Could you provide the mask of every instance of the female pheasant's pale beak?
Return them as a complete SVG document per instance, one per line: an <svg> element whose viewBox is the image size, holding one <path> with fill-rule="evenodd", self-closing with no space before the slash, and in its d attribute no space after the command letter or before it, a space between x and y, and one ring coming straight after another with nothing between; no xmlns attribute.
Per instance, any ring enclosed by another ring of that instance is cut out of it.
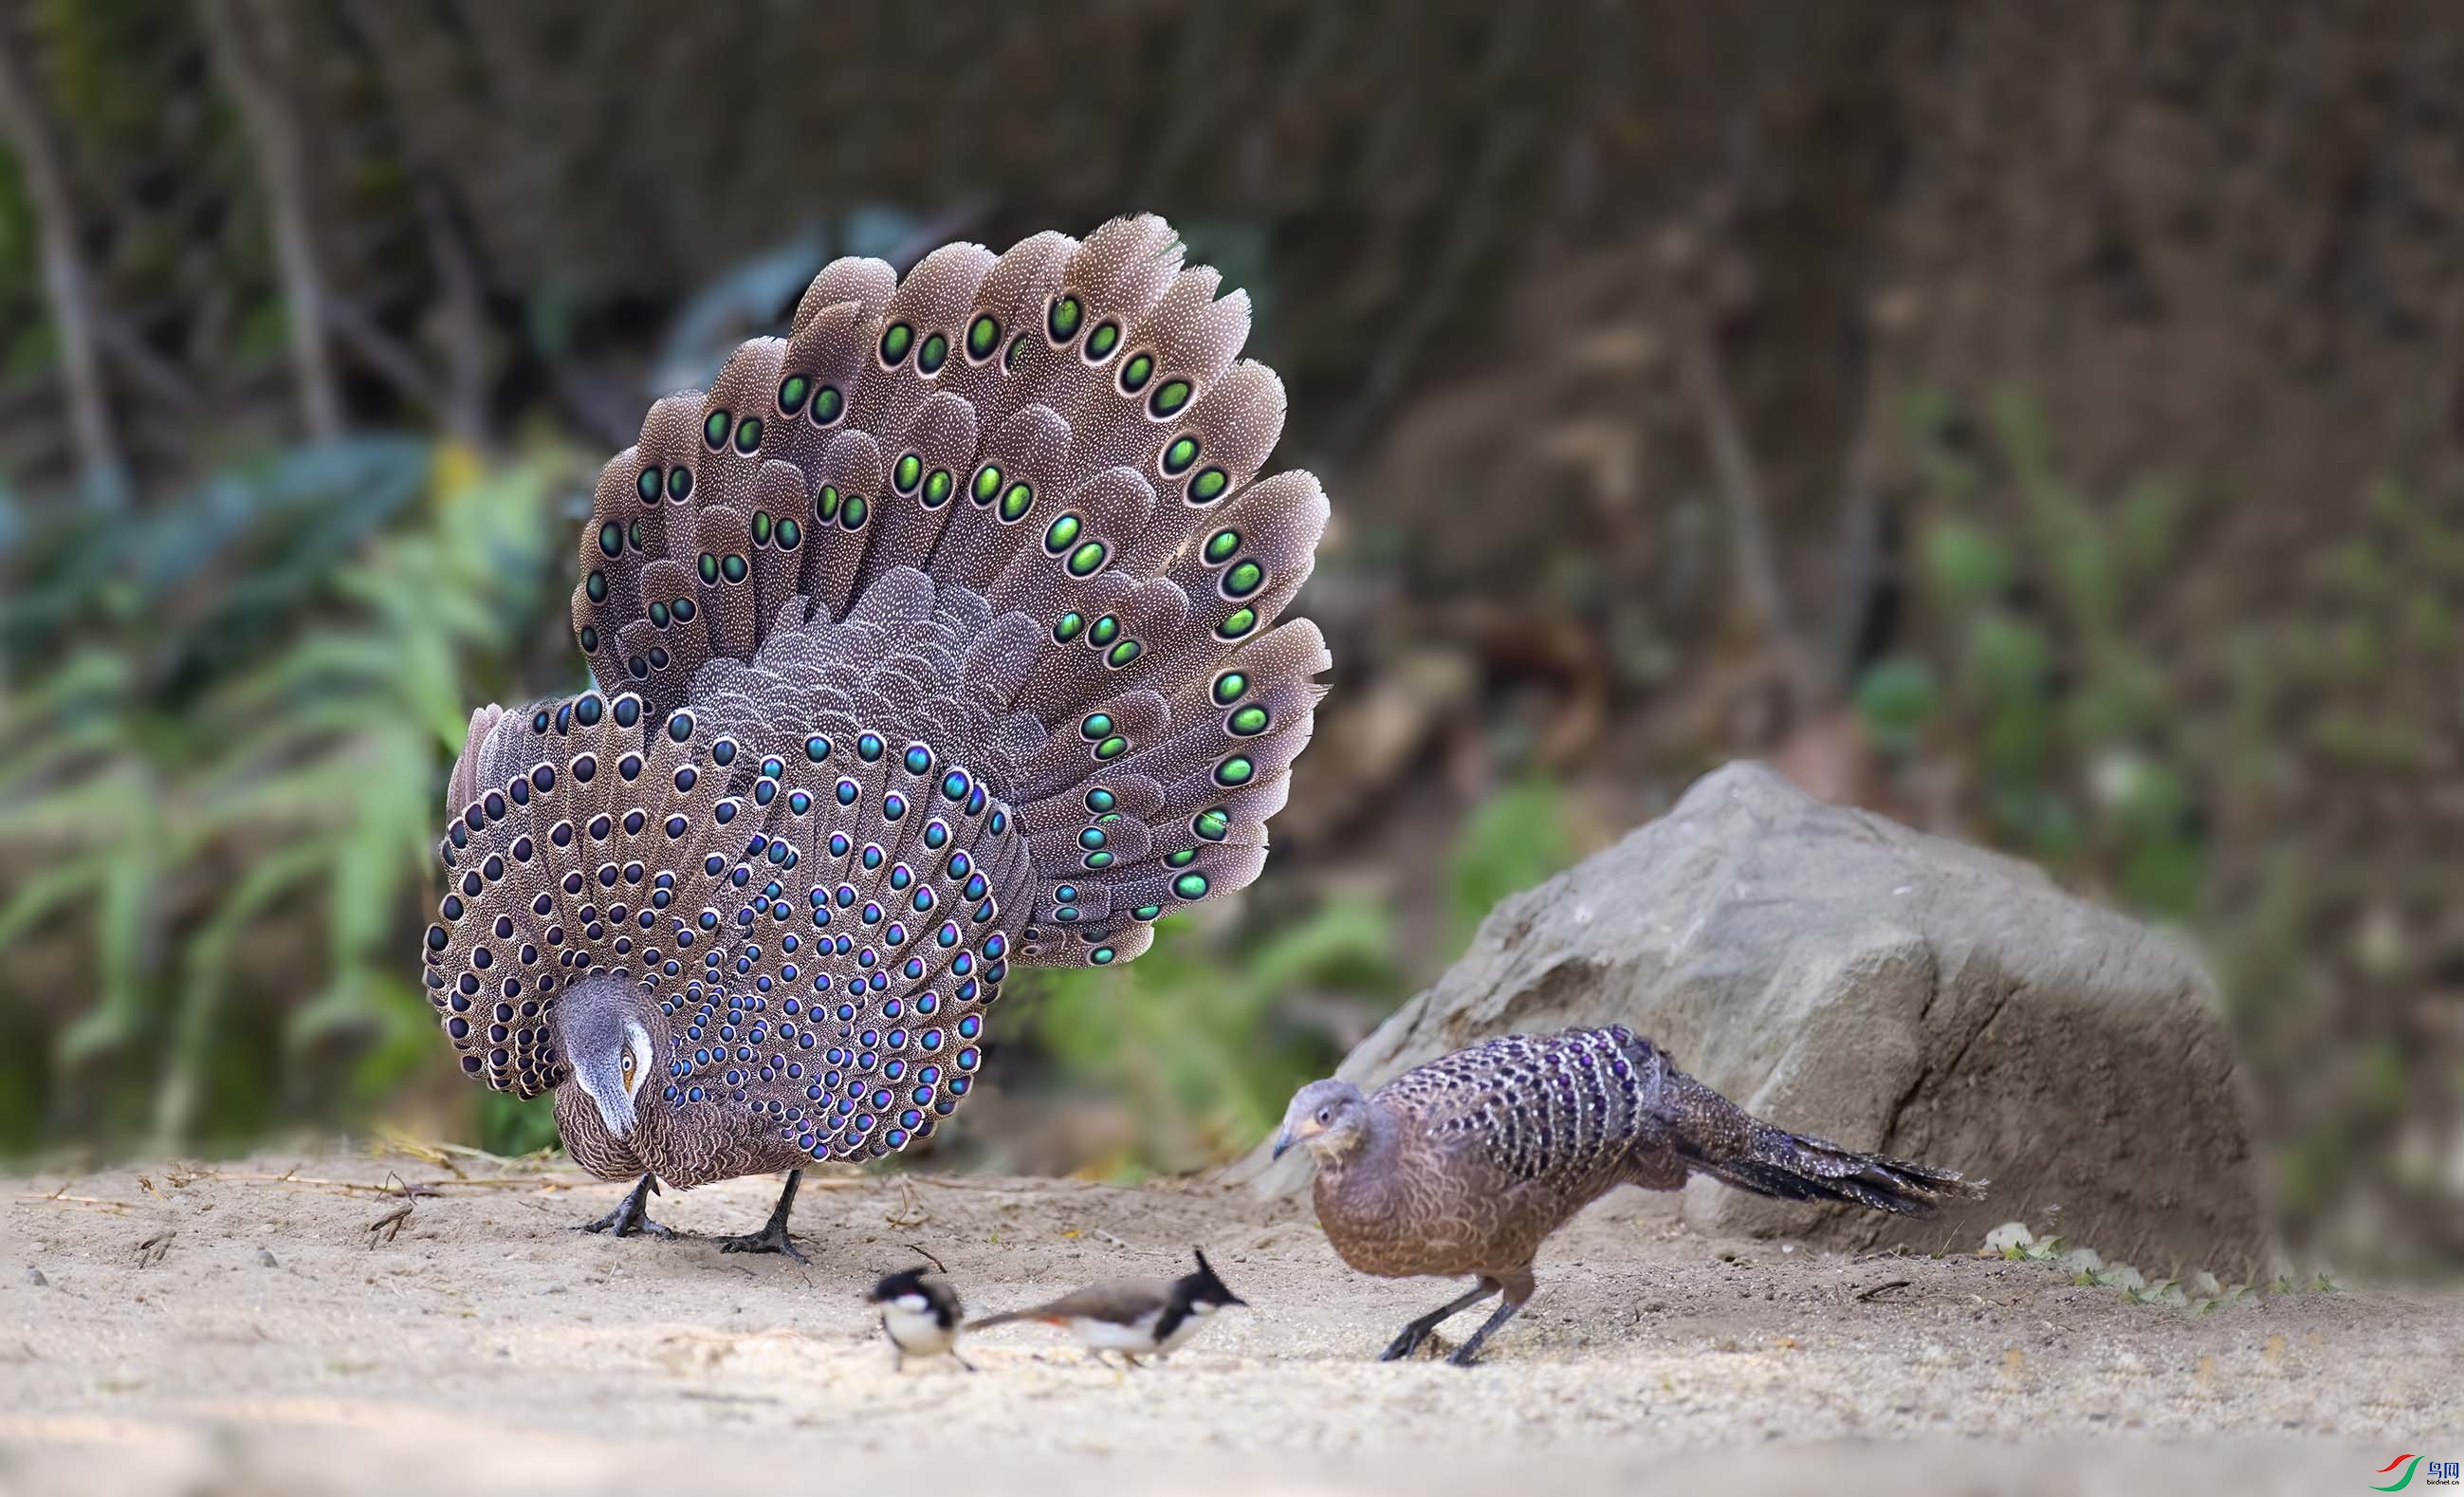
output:
<svg viewBox="0 0 2464 1497"><path fill-rule="evenodd" d="M1270 1156L1270 1160L1278 1160L1297 1142L1288 1127L1279 1133Z"/></svg>

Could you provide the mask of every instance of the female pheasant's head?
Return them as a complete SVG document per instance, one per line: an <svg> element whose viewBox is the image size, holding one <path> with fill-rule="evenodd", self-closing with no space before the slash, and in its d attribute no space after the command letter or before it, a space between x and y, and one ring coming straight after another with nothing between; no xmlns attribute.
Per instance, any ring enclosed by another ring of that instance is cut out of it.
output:
<svg viewBox="0 0 2464 1497"><path fill-rule="evenodd" d="M1272 1156L1278 1158L1294 1145L1304 1146L1322 1162L1342 1160L1368 1138L1371 1121L1369 1101L1353 1083L1330 1078L1303 1087L1292 1099L1274 1145Z"/></svg>
<svg viewBox="0 0 2464 1497"><path fill-rule="evenodd" d="M654 1067L657 1053L649 1023L646 1021L643 990L635 980L613 972L585 977L563 995L554 1013L555 1041L570 1068L572 1080L590 1100L611 1136L621 1140L630 1137L638 1122L637 1105Z"/></svg>

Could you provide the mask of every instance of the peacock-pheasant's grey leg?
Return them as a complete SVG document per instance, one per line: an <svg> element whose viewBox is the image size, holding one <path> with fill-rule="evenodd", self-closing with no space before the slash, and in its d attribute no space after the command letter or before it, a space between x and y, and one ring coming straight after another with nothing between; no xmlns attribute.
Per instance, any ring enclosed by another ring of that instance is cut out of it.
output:
<svg viewBox="0 0 2464 1497"><path fill-rule="evenodd" d="M787 1228L801 1178L801 1169L789 1172L783 1190L765 1226L757 1232L722 1239L719 1245L723 1253L781 1253L801 1264L809 1264L809 1259L793 1244Z"/></svg>
<svg viewBox="0 0 2464 1497"><path fill-rule="evenodd" d="M1464 1343L1445 1359L1451 1366L1472 1367L1486 1339L1515 1315L1529 1300L1535 1288L1531 1275L1527 1270L1503 1282L1504 1298L1497 1309Z"/></svg>
<svg viewBox="0 0 2464 1497"><path fill-rule="evenodd" d="M1440 1323L1498 1290L1498 1283L1484 1276L1471 1291L1410 1322L1379 1356L1380 1361L1397 1360L1410 1355Z"/></svg>
<svg viewBox="0 0 2464 1497"><path fill-rule="evenodd" d="M662 1193L653 1175L646 1173L633 1189L618 1206L600 1219L577 1225L576 1229L595 1233L604 1231L620 1238L636 1235L645 1235L671 1239L676 1236L672 1230L647 1218L647 1200L649 1195Z"/></svg>

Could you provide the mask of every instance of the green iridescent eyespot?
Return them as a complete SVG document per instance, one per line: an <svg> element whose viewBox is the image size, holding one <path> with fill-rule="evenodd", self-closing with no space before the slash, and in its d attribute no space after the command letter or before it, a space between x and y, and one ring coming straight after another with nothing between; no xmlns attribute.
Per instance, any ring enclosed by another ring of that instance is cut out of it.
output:
<svg viewBox="0 0 2464 1497"><path fill-rule="evenodd" d="M885 331L880 345L880 356L885 364L894 367L904 360L913 341L913 331L911 325L903 320L891 324Z"/></svg>
<svg viewBox="0 0 2464 1497"><path fill-rule="evenodd" d="M1085 352L1090 362L1100 362L1111 355L1117 346L1121 334L1119 324L1109 319L1098 324L1089 336Z"/></svg>
<svg viewBox="0 0 2464 1497"><path fill-rule="evenodd" d="M825 521L834 517L841 502L840 493L835 486L825 484L815 497L816 517Z"/></svg>
<svg viewBox="0 0 2464 1497"><path fill-rule="evenodd" d="M1232 556L1239 546L1242 539L1238 531L1226 528L1216 533L1208 539L1204 554L1209 564L1219 564Z"/></svg>
<svg viewBox="0 0 2464 1497"><path fill-rule="evenodd" d="M936 373L946 361L948 349L947 340L940 333L935 333L925 338L917 356L918 371L927 376Z"/></svg>
<svg viewBox="0 0 2464 1497"><path fill-rule="evenodd" d="M1244 560L1235 564L1225 575L1221 587L1226 596L1237 598L1246 597L1255 592L1263 583L1265 573L1258 563L1250 560Z"/></svg>
<svg viewBox="0 0 2464 1497"><path fill-rule="evenodd" d="M1099 712L1088 715L1081 722L1081 736L1091 741L1110 736L1113 725L1112 720L1108 714Z"/></svg>
<svg viewBox="0 0 2464 1497"><path fill-rule="evenodd" d="M1096 827L1089 827L1080 832L1079 841L1081 846L1090 850L1102 848L1108 839L1104 831Z"/></svg>
<svg viewBox="0 0 2464 1497"><path fill-rule="evenodd" d="M731 425L731 418L727 410L721 408L711 411L704 421L704 433L706 445L715 451L724 449Z"/></svg>
<svg viewBox="0 0 2464 1497"><path fill-rule="evenodd" d="M627 529L628 539L633 548L638 551L647 551L647 532L644 523L636 518Z"/></svg>
<svg viewBox="0 0 2464 1497"><path fill-rule="evenodd" d="M781 384L778 391L777 406L781 414L792 416L801 410L810 389L810 382L804 375L789 375Z"/></svg>
<svg viewBox="0 0 2464 1497"><path fill-rule="evenodd" d="M1183 434L1166 447L1162 458L1162 470L1166 474L1177 475L1183 472L1195 461L1200 451L1200 445L1197 438Z"/></svg>
<svg viewBox="0 0 2464 1497"><path fill-rule="evenodd" d="M837 420L842 413L844 403L841 393L835 386L824 385L812 397L810 415L814 424L825 426Z"/></svg>
<svg viewBox="0 0 2464 1497"><path fill-rule="evenodd" d="M1063 296L1052 304L1048 319L1048 330L1051 341L1057 344L1067 344L1076 334L1083 319L1083 308L1078 298L1073 296Z"/></svg>
<svg viewBox="0 0 2464 1497"><path fill-rule="evenodd" d="M735 445L739 453L750 454L758 451L763 428L762 420L758 417L747 417L737 426L735 438Z"/></svg>
<svg viewBox="0 0 2464 1497"><path fill-rule="evenodd" d="M971 496L978 505L989 504L999 494L1002 476L1001 472L997 466L987 465L978 471L971 485Z"/></svg>
<svg viewBox="0 0 2464 1497"><path fill-rule="evenodd" d="M1124 737L1114 736L1105 739L1095 746L1094 757L1100 761L1108 761L1117 757L1127 749L1128 741Z"/></svg>
<svg viewBox="0 0 2464 1497"><path fill-rule="evenodd" d="M1197 853L1196 848L1183 848L1169 854L1165 860L1168 866L1175 868L1186 867L1195 860Z"/></svg>
<svg viewBox="0 0 2464 1497"><path fill-rule="evenodd" d="M1245 783L1254 776L1255 768L1253 761L1245 756L1234 755L1220 763L1214 773L1214 778L1218 783L1229 787Z"/></svg>
<svg viewBox="0 0 2464 1497"><path fill-rule="evenodd" d="M621 555L624 547L624 535L622 527L612 519L602 526L599 538L600 548L606 556L613 558Z"/></svg>
<svg viewBox="0 0 2464 1497"><path fill-rule="evenodd" d="M1089 635L1090 646L1101 648L1111 643L1119 634L1120 623L1116 615L1108 614L1097 620Z"/></svg>
<svg viewBox="0 0 2464 1497"><path fill-rule="evenodd" d="M605 602L608 589L605 572L595 569L588 574L585 583L585 593L592 602Z"/></svg>
<svg viewBox="0 0 2464 1497"><path fill-rule="evenodd" d="M757 511L752 519L750 530L753 542L758 545L764 543L770 539L773 527L773 518L767 511Z"/></svg>
<svg viewBox="0 0 2464 1497"><path fill-rule="evenodd" d="M1149 400L1149 413L1158 419L1167 418L1178 412L1189 401L1194 391L1193 385L1186 379L1173 378L1158 386Z"/></svg>
<svg viewBox="0 0 2464 1497"><path fill-rule="evenodd" d="M979 315L971 324L967 336L967 348L970 359L978 363L989 359L999 345L1001 329L998 320L990 315Z"/></svg>
<svg viewBox="0 0 2464 1497"><path fill-rule="evenodd" d="M681 501L690 495L693 483L693 475L688 468L680 465L669 470L667 489L671 500Z"/></svg>
<svg viewBox="0 0 2464 1497"><path fill-rule="evenodd" d="M783 549L793 550L799 542L802 531L794 517L782 517L777 522L776 533L777 543Z"/></svg>
<svg viewBox="0 0 2464 1497"><path fill-rule="evenodd" d="M1097 787L1089 791L1084 801L1089 811L1098 813L1110 812L1116 804L1116 799L1111 789Z"/></svg>
<svg viewBox="0 0 2464 1497"><path fill-rule="evenodd" d="M1091 575L1103 566L1108 553L1106 545L1097 541L1089 541L1076 548L1067 559L1066 567L1072 576L1084 578Z"/></svg>
<svg viewBox="0 0 2464 1497"><path fill-rule="evenodd" d="M1139 642L1133 639L1127 639L1114 646L1106 657L1108 665L1114 669L1124 668L1136 657L1141 649Z"/></svg>
<svg viewBox="0 0 2464 1497"><path fill-rule="evenodd" d="M1087 854L1082 861L1084 866L1091 870L1100 870L1110 867L1114 860L1114 856L1111 851L1098 850Z"/></svg>
<svg viewBox="0 0 2464 1497"><path fill-rule="evenodd" d="M920 478L922 471L921 461L917 454L911 452L900 457L893 471L893 484L902 495L913 493Z"/></svg>
<svg viewBox="0 0 2464 1497"><path fill-rule="evenodd" d="M1266 708L1253 704L1242 708L1231 714L1227 721L1227 729L1236 736L1252 737L1264 732L1270 724L1271 716Z"/></svg>
<svg viewBox="0 0 2464 1497"><path fill-rule="evenodd" d="M1248 679L1243 671L1234 671L1225 672L1217 678L1212 689L1215 701L1221 705L1229 705L1240 697L1247 689Z"/></svg>
<svg viewBox="0 0 2464 1497"><path fill-rule="evenodd" d="M1134 394L1144 386L1154 373L1155 362L1150 354L1140 352L1126 361L1119 374L1119 386L1124 393Z"/></svg>
<svg viewBox="0 0 2464 1497"><path fill-rule="evenodd" d="M1004 356L1004 370L1013 370L1029 345L1029 336L1022 333L1011 341Z"/></svg>
<svg viewBox="0 0 2464 1497"><path fill-rule="evenodd" d="M1199 473L1187 489L1188 501L1198 504L1211 503L1221 497L1229 486L1228 474L1220 467L1209 467Z"/></svg>
<svg viewBox="0 0 2464 1497"><path fill-rule="evenodd" d="M739 553L729 553L721 562L721 572L728 583L740 583L745 580L749 569L746 559Z"/></svg>
<svg viewBox="0 0 2464 1497"><path fill-rule="evenodd" d="M1131 912L1133 918L1142 922L1148 922L1158 918L1161 913L1161 906L1151 904L1137 907Z"/></svg>
<svg viewBox="0 0 2464 1497"><path fill-rule="evenodd" d="M665 603L653 602L649 605L647 612L649 620L655 627L664 627L669 624L669 611Z"/></svg>
<svg viewBox="0 0 2464 1497"><path fill-rule="evenodd" d="M1222 807L1214 807L1201 812L1192 821L1192 829L1198 836L1210 841L1222 841L1228 834L1230 820L1227 812Z"/></svg>
<svg viewBox="0 0 2464 1497"><path fill-rule="evenodd" d="M705 583L715 584L718 579L718 562L715 554L706 551L700 555L698 562L699 575Z"/></svg>
<svg viewBox="0 0 2464 1497"><path fill-rule="evenodd" d="M1174 883L1174 892L1181 898L1194 900L1203 897L1210 888L1208 879L1201 873L1191 872L1179 876Z"/></svg>
<svg viewBox="0 0 2464 1497"><path fill-rule="evenodd" d="M1063 514L1052 522L1044 540L1044 545L1048 554L1056 556L1068 549L1076 539L1082 527L1080 517L1073 514Z"/></svg>
<svg viewBox="0 0 2464 1497"><path fill-rule="evenodd" d="M1015 522L1023 517L1031 507L1033 500L1032 486L1024 482L1013 483L1002 496L1000 513L1003 522Z"/></svg>
<svg viewBox="0 0 2464 1497"><path fill-rule="evenodd" d="M845 499L842 512L841 522L844 529L850 532L862 528L868 514L868 502L862 495L849 495Z"/></svg>
<svg viewBox="0 0 2464 1497"><path fill-rule="evenodd" d="M1242 638L1255 627L1258 618L1255 608L1243 607L1234 612L1219 627L1217 633L1221 639L1230 640Z"/></svg>
<svg viewBox="0 0 2464 1497"><path fill-rule="evenodd" d="M637 494L646 504L655 502L660 496L662 485L662 472L655 466L643 469L637 476Z"/></svg>
<svg viewBox="0 0 2464 1497"><path fill-rule="evenodd" d="M937 508L948 500L954 489L954 480L948 470L936 469L930 473L925 482L922 502L928 508Z"/></svg>
<svg viewBox="0 0 2464 1497"><path fill-rule="evenodd" d="M1110 965L1115 958L1116 953L1113 947L1096 947L1090 954L1090 961L1096 965Z"/></svg>
<svg viewBox="0 0 2464 1497"><path fill-rule="evenodd" d="M598 633L594 627L584 625L580 631L580 644L585 652L595 652L598 647Z"/></svg>
<svg viewBox="0 0 2464 1497"><path fill-rule="evenodd" d="M1053 634L1055 641L1065 643L1076 637L1086 625L1083 615L1075 611L1064 613L1054 626Z"/></svg>

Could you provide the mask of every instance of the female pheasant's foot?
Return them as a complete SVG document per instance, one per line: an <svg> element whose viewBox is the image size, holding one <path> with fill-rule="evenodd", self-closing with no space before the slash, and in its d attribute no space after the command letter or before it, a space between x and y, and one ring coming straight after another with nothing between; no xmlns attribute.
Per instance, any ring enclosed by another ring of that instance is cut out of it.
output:
<svg viewBox="0 0 2464 1497"><path fill-rule="evenodd" d="M1410 1322L1377 1358L1381 1361L1398 1360L1411 1355L1437 1326L1444 1320L1497 1291L1498 1285L1484 1277L1472 1290L1440 1308Z"/></svg>
<svg viewBox="0 0 2464 1497"><path fill-rule="evenodd" d="M637 1235L672 1239L676 1234L671 1229L647 1218L647 1198L661 1191L653 1176L646 1173L622 1203L602 1218L578 1225L575 1229L595 1233L604 1231L619 1238Z"/></svg>
<svg viewBox="0 0 2464 1497"><path fill-rule="evenodd" d="M1486 1339L1518 1312L1522 1306L1520 1301L1509 1299L1503 1303L1465 1343L1446 1358L1449 1365L1465 1368L1472 1366Z"/></svg>
<svg viewBox="0 0 2464 1497"><path fill-rule="evenodd" d="M788 1229L794 1200L801 1178L801 1169L790 1172L782 1193L766 1225L759 1231L719 1240L721 1251L729 1253L778 1253L788 1257L800 1264L809 1265L809 1259L793 1244Z"/></svg>

